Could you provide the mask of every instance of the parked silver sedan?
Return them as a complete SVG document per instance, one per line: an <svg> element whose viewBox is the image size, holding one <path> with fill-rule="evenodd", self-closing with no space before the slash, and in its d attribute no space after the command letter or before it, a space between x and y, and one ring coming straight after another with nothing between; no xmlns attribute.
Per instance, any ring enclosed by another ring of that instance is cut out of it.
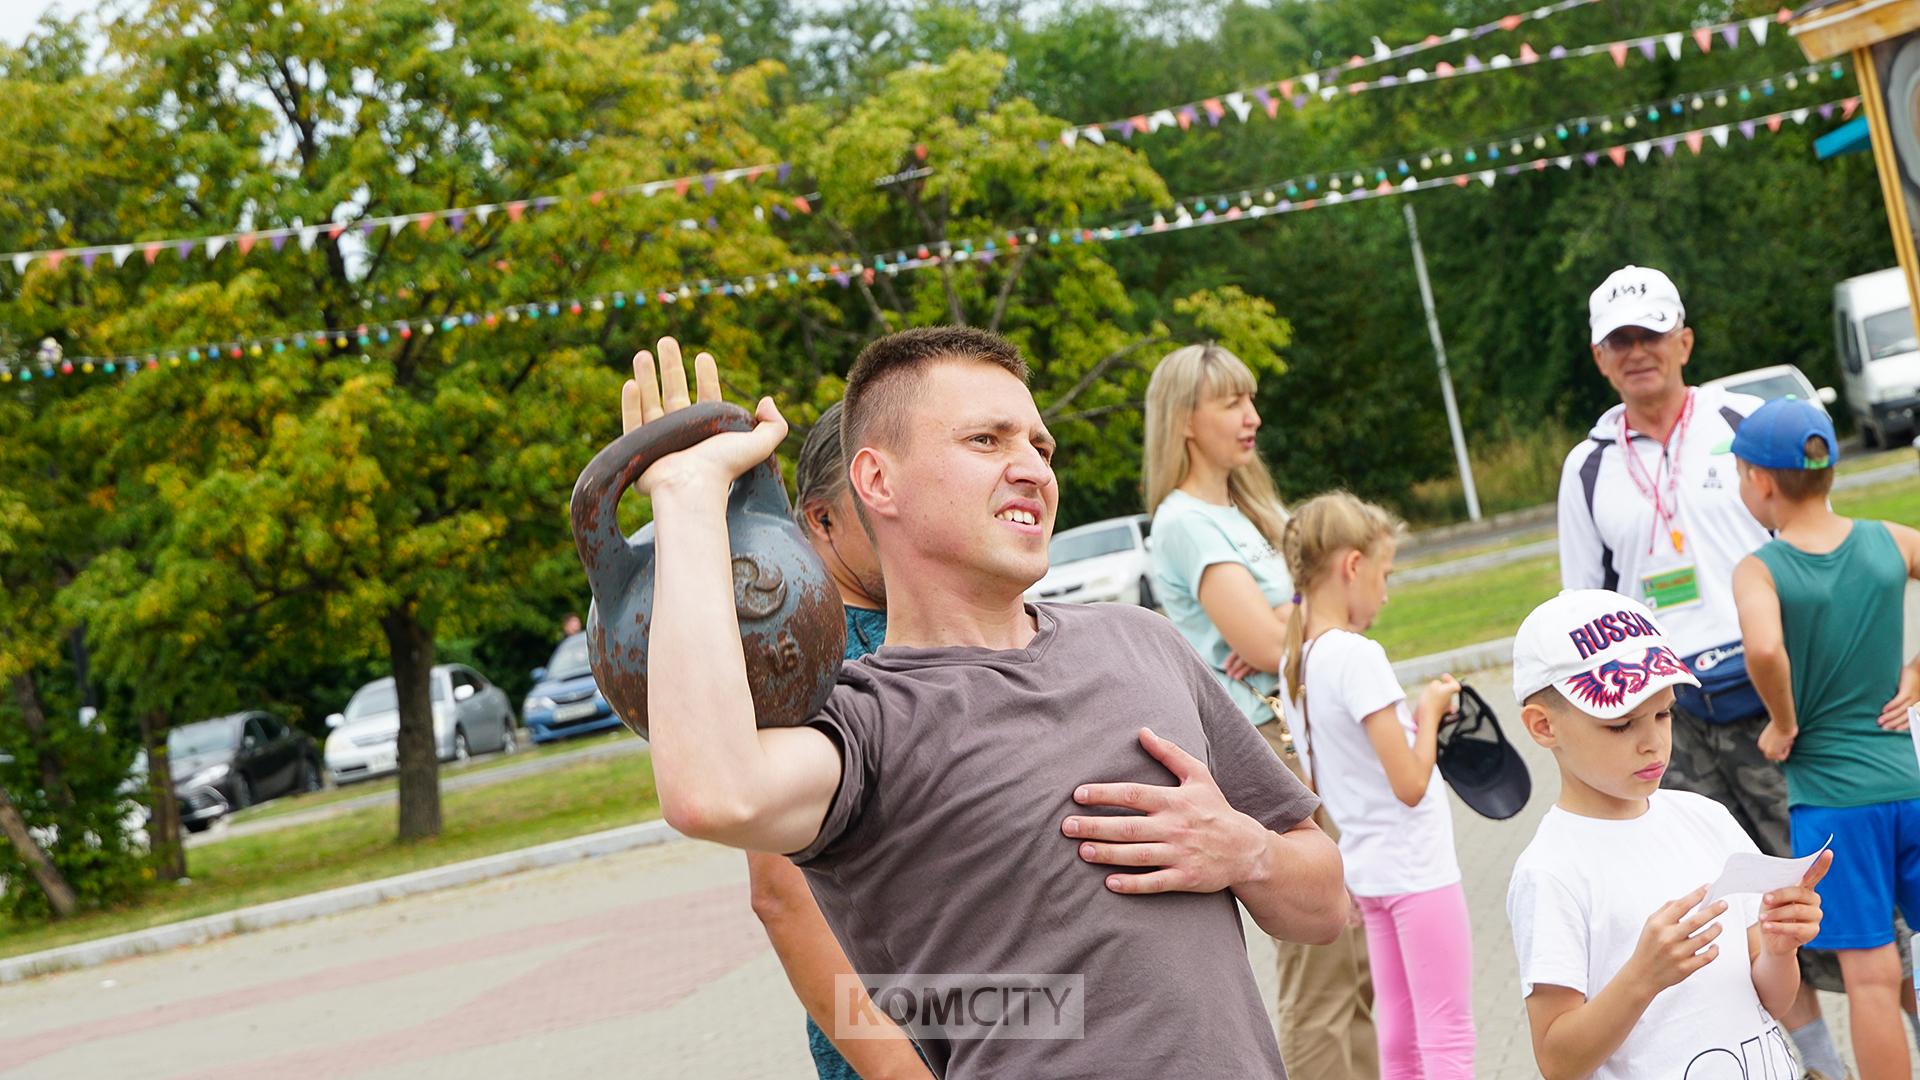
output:
<svg viewBox="0 0 1920 1080"><path fill-rule="evenodd" d="M435 739L441 761L462 761L475 753L516 751L518 742L514 716L506 694L472 669L460 664L440 664L430 671L430 687ZM397 767L397 735L399 716L394 678L388 677L368 683L353 695L344 712L328 717L329 734L324 751L326 766L335 783L346 783L394 771Z"/></svg>

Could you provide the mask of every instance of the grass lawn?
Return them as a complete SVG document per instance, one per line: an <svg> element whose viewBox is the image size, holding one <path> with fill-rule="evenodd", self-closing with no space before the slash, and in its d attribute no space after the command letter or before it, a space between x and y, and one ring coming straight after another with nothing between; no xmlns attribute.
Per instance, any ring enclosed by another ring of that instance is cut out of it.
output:
<svg viewBox="0 0 1920 1080"><path fill-rule="evenodd" d="M1491 569L1410 584L1391 589L1391 601L1383 610L1372 632L1394 660L1403 660L1512 635L1530 609L1559 591L1558 558L1551 555ZM1881 519L1920 527L1920 481L1906 480L1839 493L1833 501L1837 511L1848 516Z"/></svg>
<svg viewBox="0 0 1920 1080"><path fill-rule="evenodd" d="M333 819L225 841L188 852L189 885L158 885L144 905L126 910L96 912L64 923L45 925L15 923L0 915L0 956L13 956L508 851L642 821L658 816L649 756L645 752L585 762L487 787L443 795L443 834L435 840L404 846L394 843L397 808L391 805L360 810Z"/></svg>
<svg viewBox="0 0 1920 1080"><path fill-rule="evenodd" d="M523 728L519 730L522 748L513 755L493 754L471 759L465 766L441 765L439 774L444 778L462 776L604 744L634 737L623 728L593 735L532 746ZM327 789L313 794L285 796L230 815L230 821L235 824L258 821L364 796L395 791L397 780L390 776Z"/></svg>

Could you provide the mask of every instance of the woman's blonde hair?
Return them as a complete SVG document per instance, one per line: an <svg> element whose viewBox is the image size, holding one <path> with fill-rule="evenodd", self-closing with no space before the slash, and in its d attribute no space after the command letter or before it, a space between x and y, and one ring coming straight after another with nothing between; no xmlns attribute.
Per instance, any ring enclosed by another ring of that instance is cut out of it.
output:
<svg viewBox="0 0 1920 1080"><path fill-rule="evenodd" d="M1243 361L1226 349L1212 343L1182 347L1168 354L1154 368L1146 395L1144 451L1145 509L1152 515L1163 500L1186 480L1191 466L1184 432L1197 405L1206 398L1252 393L1257 385L1253 374ZM1265 463L1256 455L1250 462L1230 470L1227 490L1231 501L1276 548L1280 545L1287 516Z"/></svg>
<svg viewBox="0 0 1920 1080"><path fill-rule="evenodd" d="M1302 598L1333 569L1338 555L1348 549L1372 555L1384 543L1396 543L1404 531L1404 523L1388 510L1341 490L1317 496L1296 507L1285 527L1280 547L1296 591ZM1290 697L1297 702L1304 691L1302 672L1306 606L1304 599L1295 604L1287 622L1282 667Z"/></svg>

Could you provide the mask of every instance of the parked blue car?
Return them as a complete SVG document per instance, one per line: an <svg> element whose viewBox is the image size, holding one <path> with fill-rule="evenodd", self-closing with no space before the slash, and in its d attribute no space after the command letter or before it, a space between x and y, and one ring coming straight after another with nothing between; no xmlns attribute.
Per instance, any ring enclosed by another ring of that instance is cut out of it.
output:
<svg viewBox="0 0 1920 1080"><path fill-rule="evenodd" d="M523 705L522 716L525 727L533 742L538 744L622 726L599 688L590 669L586 635L582 633L567 637L556 648L547 665L532 671L534 685Z"/></svg>

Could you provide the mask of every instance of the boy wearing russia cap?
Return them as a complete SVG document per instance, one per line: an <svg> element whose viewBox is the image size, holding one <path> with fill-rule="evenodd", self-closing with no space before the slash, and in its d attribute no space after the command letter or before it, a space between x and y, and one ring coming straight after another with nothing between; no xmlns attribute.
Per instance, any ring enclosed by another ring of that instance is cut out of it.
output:
<svg viewBox="0 0 1920 1080"><path fill-rule="evenodd" d="M1821 855L1799 886L1701 904L1729 854L1758 850L1729 812L1709 798L1659 787L1670 751L1674 686L1698 684L1646 607L1606 590L1567 591L1537 608L1523 623L1515 641L1514 688L1527 732L1555 755L1562 793L1515 866L1507 903L1537 1064L1545 1078L1590 1077L1613 1080L1731 1075L1784 1077L1800 1075L1775 1016L1792 1002L1801 982L1795 953L1820 927L1820 903L1812 887L1825 872L1832 855Z"/></svg>
<svg viewBox="0 0 1920 1080"><path fill-rule="evenodd" d="M1904 597L1909 578L1920 578L1920 534L1905 526L1841 517L1827 503L1838 446L1828 414L1807 402L1789 398L1768 402L1744 421L1729 446L1738 463L1741 496L1755 518L1777 536L1736 565L1733 582L1750 674L1769 711L1770 720L1759 737L1759 748L1786 770L1792 840L1796 854L1812 853L1831 837L1839 871L1821 889L1831 903L1813 947L1836 950L1847 990L1854 1047L1863 1080L1906 1080L1912 1068L1900 1017L1901 965L1891 913L1897 904L1911 926L1920 918L1920 766L1907 733L1907 709L1920 699L1920 661L1903 663Z"/></svg>

